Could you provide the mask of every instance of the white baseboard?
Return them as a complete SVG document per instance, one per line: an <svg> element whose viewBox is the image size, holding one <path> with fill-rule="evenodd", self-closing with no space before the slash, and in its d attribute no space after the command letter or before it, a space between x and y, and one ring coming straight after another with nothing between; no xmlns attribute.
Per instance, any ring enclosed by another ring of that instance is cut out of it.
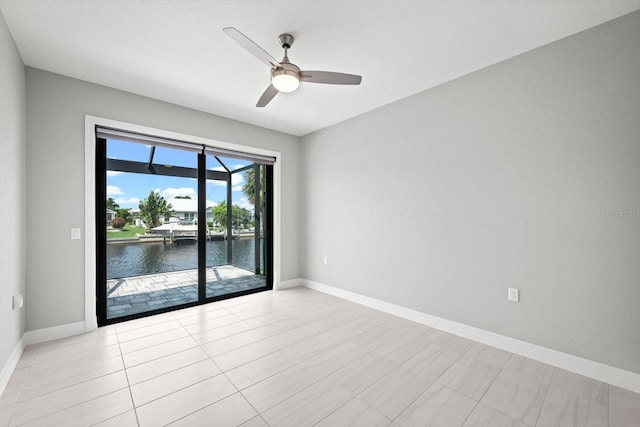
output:
<svg viewBox="0 0 640 427"><path fill-rule="evenodd" d="M86 325L84 321L51 327L25 332L12 352L7 362L0 372L0 394L2 394L22 355L25 348L30 345L53 340L86 333Z"/></svg>
<svg viewBox="0 0 640 427"><path fill-rule="evenodd" d="M78 322L30 331L26 332L23 336L23 340L25 346L58 339L85 333L86 329L85 322L83 321Z"/></svg>
<svg viewBox="0 0 640 427"><path fill-rule="evenodd" d="M640 374L635 373L565 353L480 329L414 310L324 284L304 279L295 280L303 286L369 307L469 339L569 371L638 393L640 393Z"/></svg>
<svg viewBox="0 0 640 427"><path fill-rule="evenodd" d="M303 286L304 284L302 279L290 279L292 280L283 281L279 283L274 286L274 290L281 290L291 288L298 286Z"/></svg>
<svg viewBox="0 0 640 427"><path fill-rule="evenodd" d="M10 355L7 361L0 372L0 396L3 393L21 357L26 346L22 337L16 345Z"/></svg>

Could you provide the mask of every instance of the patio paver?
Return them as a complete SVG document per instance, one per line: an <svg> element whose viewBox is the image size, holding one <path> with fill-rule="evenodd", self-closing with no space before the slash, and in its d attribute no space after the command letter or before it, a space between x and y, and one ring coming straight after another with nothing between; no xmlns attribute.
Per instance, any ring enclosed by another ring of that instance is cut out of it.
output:
<svg viewBox="0 0 640 427"><path fill-rule="evenodd" d="M198 297L197 286L197 269L121 278L107 280L107 318L110 319L197 301ZM206 291L207 297L218 296L236 292L264 287L266 278L250 271L229 265L206 268Z"/></svg>

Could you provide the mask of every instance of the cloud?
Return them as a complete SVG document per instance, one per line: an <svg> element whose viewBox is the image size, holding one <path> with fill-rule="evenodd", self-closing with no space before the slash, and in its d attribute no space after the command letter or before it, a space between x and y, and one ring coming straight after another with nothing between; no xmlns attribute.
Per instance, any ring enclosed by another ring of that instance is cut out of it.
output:
<svg viewBox="0 0 640 427"><path fill-rule="evenodd" d="M175 188L170 188L160 191L161 195L165 197L173 198L177 196L189 196L193 198L197 197L197 193L195 189L187 187Z"/></svg>
<svg viewBox="0 0 640 427"><path fill-rule="evenodd" d="M252 205L246 197L242 197L239 201L233 203L234 205L238 205L239 207L244 208L248 210L253 210L254 208L253 203Z"/></svg>
<svg viewBox="0 0 640 427"><path fill-rule="evenodd" d="M107 173L107 177L114 177L122 174L123 172L118 171L114 171L108 170Z"/></svg>
<svg viewBox="0 0 640 427"><path fill-rule="evenodd" d="M244 183L245 179L244 175L242 173L232 174L232 185L234 186L238 186ZM222 187L226 186L226 181L212 180L214 181L207 181L209 182L216 186L220 186Z"/></svg>
<svg viewBox="0 0 640 427"><path fill-rule="evenodd" d="M110 196L116 195L120 195L124 194L120 189L120 188L116 186L109 185L106 187L107 195Z"/></svg>
<svg viewBox="0 0 640 427"><path fill-rule="evenodd" d="M242 186L239 185L237 186L232 187L232 191L235 192L241 192L242 190Z"/></svg>
<svg viewBox="0 0 640 427"><path fill-rule="evenodd" d="M140 201L140 199L135 197L131 197L129 198L119 198L115 199L115 202L120 205L138 205Z"/></svg>
<svg viewBox="0 0 640 427"><path fill-rule="evenodd" d="M227 165L231 171L245 167L248 165L240 164L236 164L234 165L230 165L232 166ZM216 166L212 168L210 168L210 170L217 171L226 172L226 170L224 167L220 166Z"/></svg>

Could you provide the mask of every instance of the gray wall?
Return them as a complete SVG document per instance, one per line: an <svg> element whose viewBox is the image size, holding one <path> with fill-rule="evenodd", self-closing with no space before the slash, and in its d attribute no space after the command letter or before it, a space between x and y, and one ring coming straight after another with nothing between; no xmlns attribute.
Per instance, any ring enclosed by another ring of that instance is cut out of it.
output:
<svg viewBox="0 0 640 427"><path fill-rule="evenodd" d="M25 156L25 73L23 63L1 13L0 14L0 221L1 227L0 252L0 370L4 369L9 357L25 331L25 310L12 310L12 295L16 293L25 294L26 173Z"/></svg>
<svg viewBox="0 0 640 427"><path fill-rule="evenodd" d="M640 11L621 18L302 138L302 277L638 373L640 371ZM507 287L520 288L521 303L507 302Z"/></svg>
<svg viewBox="0 0 640 427"><path fill-rule="evenodd" d="M27 198L29 232L27 236L27 255L29 262L27 273L28 304L27 311L27 331L76 322L84 320L84 241L70 241L70 228L84 226L84 118L86 114L235 143L280 151L282 155L282 281L299 277L298 237L297 232L299 220L296 202L298 195L299 138L132 94L27 67L27 171L28 175Z"/></svg>

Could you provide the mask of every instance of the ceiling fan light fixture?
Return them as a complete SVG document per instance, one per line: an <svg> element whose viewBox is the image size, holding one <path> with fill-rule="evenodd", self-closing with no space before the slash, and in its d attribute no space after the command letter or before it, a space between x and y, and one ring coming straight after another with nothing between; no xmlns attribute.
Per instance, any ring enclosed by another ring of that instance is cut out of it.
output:
<svg viewBox="0 0 640 427"><path fill-rule="evenodd" d="M252 40L235 28L226 26L223 31L259 60L267 65L271 70L271 83L263 93L256 104L258 108L264 107L280 92L293 92L298 88L301 82L340 85L360 85L363 76L325 71L301 71L298 66L290 62L287 54L294 41L294 37L290 34L286 33L279 35L279 41L284 51L284 58L280 61L276 60Z"/></svg>
<svg viewBox="0 0 640 427"><path fill-rule="evenodd" d="M279 92L283 92L287 93L295 91L299 87L300 83L300 76L296 71L280 68L274 70L272 74L272 84Z"/></svg>

